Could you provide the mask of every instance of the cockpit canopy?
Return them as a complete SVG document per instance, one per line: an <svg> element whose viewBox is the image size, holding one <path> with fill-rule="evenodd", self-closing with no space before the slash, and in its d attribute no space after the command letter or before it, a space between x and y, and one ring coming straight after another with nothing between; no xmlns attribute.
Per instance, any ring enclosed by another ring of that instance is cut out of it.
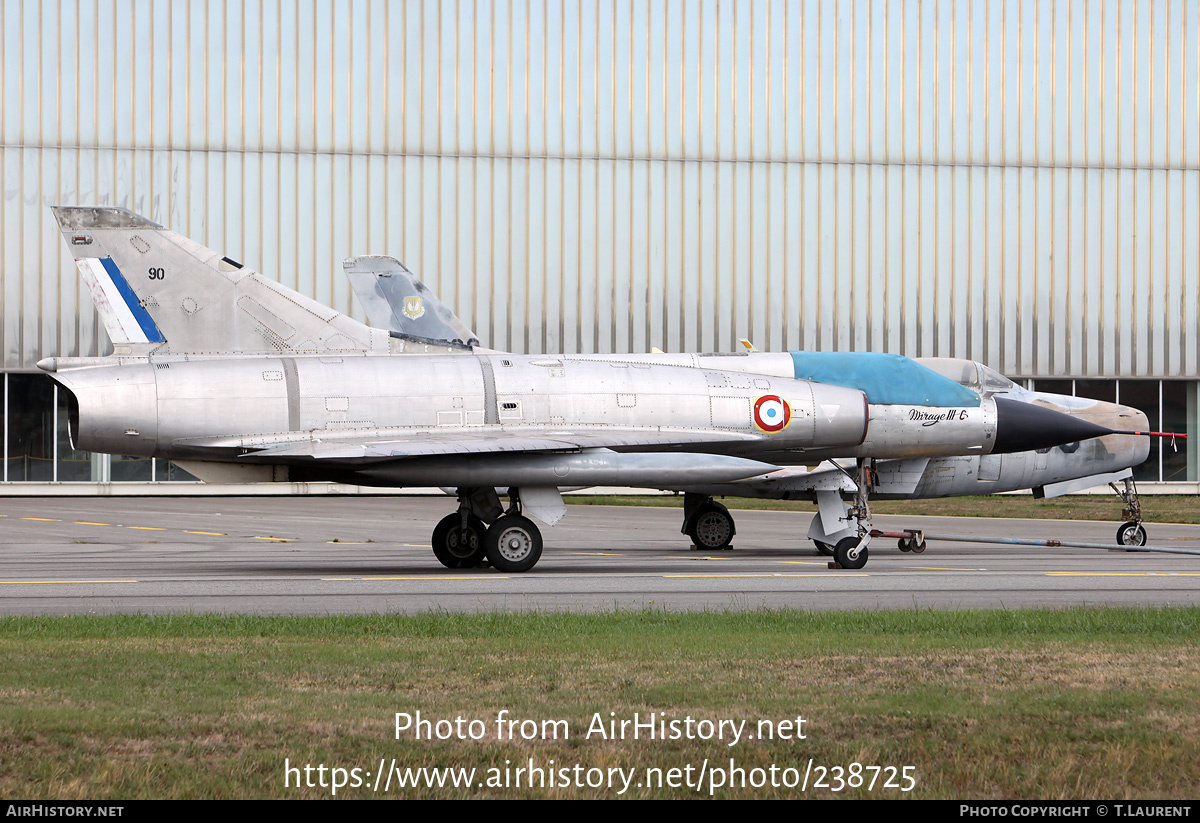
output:
<svg viewBox="0 0 1200 823"><path fill-rule="evenodd" d="M964 386L985 394L1002 393L1019 389L1020 387L1002 374L978 362L957 358L929 357L931 358L917 358L918 362L930 369Z"/></svg>

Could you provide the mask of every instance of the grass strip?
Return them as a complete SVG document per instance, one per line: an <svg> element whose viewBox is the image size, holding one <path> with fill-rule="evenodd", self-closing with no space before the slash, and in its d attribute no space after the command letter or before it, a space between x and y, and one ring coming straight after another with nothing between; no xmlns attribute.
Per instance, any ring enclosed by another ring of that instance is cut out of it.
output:
<svg viewBox="0 0 1200 823"><path fill-rule="evenodd" d="M1200 660L1196 648L1200 608L941 611L561 614L557 613L293 618L201 615L0 619L0 793L9 798L186 798L329 797L329 787L285 787L284 762L377 771L381 757L402 767L477 768L476 783L525 765L606 769L700 769L701 763L804 770L810 758L818 765L912 766L917 786L908 796L927 798L1191 798L1200 794ZM749 722L806 717L804 740L639 740L584 737L593 720L631 719L633 714ZM419 797L617 797L614 787L393 787L389 795ZM395 713L416 713L429 720L477 719L488 732L482 739L417 740L395 733ZM568 739L541 728L534 740L502 739L495 720L503 709L509 718L567 722ZM798 788L716 788L717 797L793 797ZM696 789L632 785L623 797L697 797ZM809 789L805 796L901 797L900 791ZM375 797L369 785L339 789L338 797Z"/></svg>
<svg viewBox="0 0 1200 823"><path fill-rule="evenodd" d="M871 500L872 513L935 516L987 517L1011 519L1034 519L1120 521L1122 505L1116 495L1075 495L1039 500L1029 495L992 495L921 500ZM1149 523L1200 523L1200 495L1148 495L1141 498L1144 519ZM683 495L565 495L564 502L577 505L612 505L683 508ZM727 497L718 499L731 510L755 510L816 512L815 504L806 501L765 500Z"/></svg>

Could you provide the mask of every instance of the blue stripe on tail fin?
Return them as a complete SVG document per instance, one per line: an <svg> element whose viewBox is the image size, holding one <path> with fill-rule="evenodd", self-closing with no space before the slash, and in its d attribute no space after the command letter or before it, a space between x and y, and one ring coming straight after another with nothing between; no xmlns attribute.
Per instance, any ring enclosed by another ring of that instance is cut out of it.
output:
<svg viewBox="0 0 1200 823"><path fill-rule="evenodd" d="M142 305L140 301L111 257L104 257L99 260L145 335L148 342L157 343L165 342L165 338L151 316Z"/></svg>

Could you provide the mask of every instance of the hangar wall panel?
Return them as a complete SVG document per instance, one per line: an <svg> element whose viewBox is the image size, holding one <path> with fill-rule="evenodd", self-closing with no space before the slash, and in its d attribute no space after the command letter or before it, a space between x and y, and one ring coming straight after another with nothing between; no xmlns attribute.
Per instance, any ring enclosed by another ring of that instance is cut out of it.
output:
<svg viewBox="0 0 1200 823"><path fill-rule="evenodd" d="M391 254L403 260L495 347L521 351L730 350L743 335L762 349L870 350L977 358L1015 376L1196 377L1200 302L1200 4L1183 0L912 2L553 2L530 0L174 3L167 0L4 0L0 5L0 296L4 369L30 369L41 356L104 353L108 346L46 205L112 203L139 211L361 319L339 265L350 254Z"/></svg>

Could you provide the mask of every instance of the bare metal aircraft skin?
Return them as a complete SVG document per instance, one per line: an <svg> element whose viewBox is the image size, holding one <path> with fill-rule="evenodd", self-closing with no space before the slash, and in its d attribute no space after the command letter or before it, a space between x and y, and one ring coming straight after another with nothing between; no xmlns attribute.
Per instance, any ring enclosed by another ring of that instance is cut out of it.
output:
<svg viewBox="0 0 1200 823"><path fill-rule="evenodd" d="M874 499L923 499L1034 489L1037 496L1055 496L1110 483L1127 504L1116 542L1136 547L1147 541L1131 469L1145 461L1150 447L1146 437L1118 434L1082 439L1090 425L1106 430L1145 432L1148 422L1142 411L1115 403L1027 390L982 364L958 358L902 358L891 355L800 352L762 353L669 354L657 352L638 355L590 355L588 359L685 366L696 369L810 379L861 389L868 398L868 435L853 450L837 446L759 453L757 457L786 467L767 475L723 484L692 484L673 488L686 494L683 530L700 549L727 548L735 532L732 515L714 496L812 500L819 505L807 534L824 554L835 554L836 545L859 546L870 521L864 484L841 466L810 468L828 458L870 459L869 494ZM345 261L346 272L373 325L402 333L414 332L411 303L419 297L435 318L452 318L443 328L422 331L448 339L478 339L401 263L388 257L357 257ZM992 427L963 454L959 437L978 418L973 406L977 401L985 424L1005 416L1005 436L985 448ZM922 550L924 545L914 540L900 540L901 551ZM842 499L854 497L853 511ZM860 554L850 565L866 563Z"/></svg>
<svg viewBox="0 0 1200 823"><path fill-rule="evenodd" d="M450 567L475 567L484 559L503 571L525 571L537 564L542 548L541 533L526 513L552 525L565 514L560 487L616 485L681 489L779 484L786 476L799 492L794 465L835 457L874 459L983 458L1098 439L1145 443L1074 414L972 388L904 357L858 355L854 361L802 352L721 357L652 355L647 357L514 355L482 349L470 330L383 258L357 258L347 263L348 273L362 272L355 289L378 287L370 313L391 309L390 323L427 320L423 326L404 333L366 326L276 283L203 246L122 208L59 207L53 210L115 349L107 358L49 358L38 364L71 394L71 436L80 450L177 459L200 478L219 481L332 480L370 485L455 487L460 507L437 526L432 539L438 560ZM862 520L851 530L841 506L821 536L836 540L842 565L865 564L868 540ZM496 488L509 489L510 506L503 508Z"/></svg>

